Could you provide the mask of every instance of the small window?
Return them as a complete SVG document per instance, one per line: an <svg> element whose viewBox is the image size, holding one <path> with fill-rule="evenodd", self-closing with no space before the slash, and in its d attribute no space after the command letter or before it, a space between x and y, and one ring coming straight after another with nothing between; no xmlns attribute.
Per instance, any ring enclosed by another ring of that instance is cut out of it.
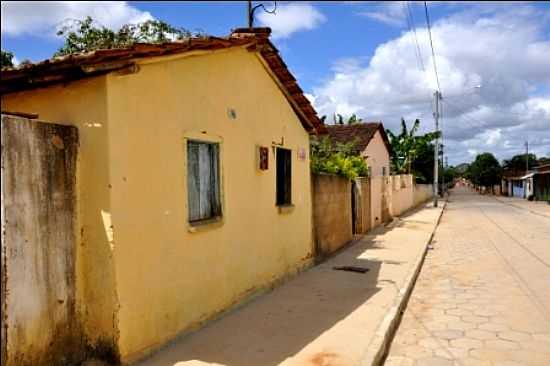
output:
<svg viewBox="0 0 550 366"><path fill-rule="evenodd" d="M219 167L219 144L194 141L188 141L187 146L188 178L188 191L189 223L216 218L221 216L220 192Z"/></svg>
<svg viewBox="0 0 550 366"><path fill-rule="evenodd" d="M386 176L386 167L384 167L386 166L382 167L382 175L385 176Z"/></svg>
<svg viewBox="0 0 550 366"><path fill-rule="evenodd" d="M276 205L281 206L287 205L291 205L291 150L281 148L277 148L276 153Z"/></svg>

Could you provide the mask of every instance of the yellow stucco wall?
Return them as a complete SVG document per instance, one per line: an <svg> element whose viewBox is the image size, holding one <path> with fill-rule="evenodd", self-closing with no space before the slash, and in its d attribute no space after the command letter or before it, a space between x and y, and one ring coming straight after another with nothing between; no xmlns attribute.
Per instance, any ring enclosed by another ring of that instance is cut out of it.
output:
<svg viewBox="0 0 550 366"><path fill-rule="evenodd" d="M2 110L38 113L41 120L77 126L79 131L78 173L77 180L78 191L76 264L77 298L80 315L87 336L91 346L109 347L116 339L117 335L115 314L116 298L112 253L104 221L105 213L110 212L109 169L109 154L106 93L106 77L99 77L69 84L17 93L2 95Z"/></svg>
<svg viewBox="0 0 550 366"><path fill-rule="evenodd" d="M242 49L233 49L207 55L183 57L140 65L140 73L124 76L108 75L108 118L110 122L110 169L117 283L119 302L120 351L124 360L134 360L185 330L193 329L203 321L284 275L295 271L310 262L312 247L309 156L303 161L298 161L297 148L303 148L308 155L308 136L288 103L255 54ZM191 233L187 218L186 141L188 137L220 142L223 210L223 222L201 231ZM275 164L272 143L284 141L284 147L292 149L292 199L295 206L290 213L280 213L275 205ZM269 146L269 170L262 172L256 168L256 145ZM228 108L236 110L236 120L228 117Z"/></svg>
<svg viewBox="0 0 550 366"><path fill-rule="evenodd" d="M313 251L308 136L286 99L262 64L257 54L238 48L199 55L184 55L142 61L138 73L123 76L116 73L64 85L2 96L2 110L39 113L42 120L77 125L80 134L79 173L79 250L78 283L84 317L89 336L115 341L124 362L132 361L145 355L182 332L194 329L210 318L281 279L311 264ZM220 142L223 221L193 232L187 221L186 138ZM292 209L281 213L275 204L275 163L273 146L279 142L292 150ZM259 171L256 166L256 149L258 145L269 147L269 171ZM298 159L298 149L304 149L306 156L302 161ZM236 111L236 118L229 118L228 108Z"/></svg>

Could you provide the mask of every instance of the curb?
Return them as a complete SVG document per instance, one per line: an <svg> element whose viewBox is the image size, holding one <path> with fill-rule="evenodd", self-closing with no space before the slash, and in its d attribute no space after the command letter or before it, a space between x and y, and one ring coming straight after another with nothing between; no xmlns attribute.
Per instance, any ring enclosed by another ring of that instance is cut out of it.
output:
<svg viewBox="0 0 550 366"><path fill-rule="evenodd" d="M422 267L429 245L432 241L436 230L439 225L442 216L448 201L448 197L445 201L441 200L443 205L433 229L423 249L416 259L412 269L406 280L404 285L399 290L398 295L393 305L384 318L376 331L374 338L369 345L363 358L360 364L362 366L376 366L383 365L384 361L401 319L405 307L411 295L418 276Z"/></svg>

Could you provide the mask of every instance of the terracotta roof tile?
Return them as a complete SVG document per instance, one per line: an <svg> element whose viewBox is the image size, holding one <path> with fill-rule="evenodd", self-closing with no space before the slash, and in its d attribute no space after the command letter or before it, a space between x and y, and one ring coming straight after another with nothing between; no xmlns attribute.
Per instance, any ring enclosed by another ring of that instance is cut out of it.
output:
<svg viewBox="0 0 550 366"><path fill-rule="evenodd" d="M176 54L200 50L213 50L233 47L246 46L248 50L259 53L265 61L270 70L277 79L287 99L298 116L305 129L310 133L322 134L327 132L324 125L290 72L281 57L278 51L268 38L271 32L270 28L235 29L230 36L225 38L213 37L204 37L159 44L135 44L130 47L122 49L103 49L89 52L58 57L16 68L3 68L0 74L0 94L8 93L48 86L57 83L66 82L100 75L113 71L127 69L134 66L138 59Z"/></svg>
<svg viewBox="0 0 550 366"><path fill-rule="evenodd" d="M369 122L367 123L360 123L348 125L326 125L328 135L333 143L346 143L355 142L354 150L361 152L367 147L377 131L379 131L389 152L391 153L391 146L381 122Z"/></svg>

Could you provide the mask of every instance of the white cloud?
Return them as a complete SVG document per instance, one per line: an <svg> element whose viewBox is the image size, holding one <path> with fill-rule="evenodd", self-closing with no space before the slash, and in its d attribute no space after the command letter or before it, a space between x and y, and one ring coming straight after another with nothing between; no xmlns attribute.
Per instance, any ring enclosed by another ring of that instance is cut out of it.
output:
<svg viewBox="0 0 550 366"><path fill-rule="evenodd" d="M406 24L407 14L405 9L406 3L405 1L393 1L391 2L384 2L379 5L374 5L376 7L376 11L364 11L358 12L358 14L383 23L393 26L405 26ZM372 5L369 7L374 7Z"/></svg>
<svg viewBox="0 0 550 366"><path fill-rule="evenodd" d="M326 17L313 6L307 3L290 3L285 5L279 5L276 10L276 14L271 14L264 12L259 12L257 16L261 24L270 27L272 30L272 38L277 39L288 38L294 33L305 30L311 30L316 28L322 23L326 21Z"/></svg>
<svg viewBox="0 0 550 366"><path fill-rule="evenodd" d="M51 36L55 35L56 30L67 20L82 19L89 15L99 24L111 28L117 28L126 23L136 23L148 20L153 18L149 12L144 12L122 1L94 2L67 1L63 2L59 1L46 2L40 1L1 1L1 12L2 32L10 36L18 36L26 34L37 34Z"/></svg>
<svg viewBox="0 0 550 366"><path fill-rule="evenodd" d="M444 98L442 123L446 149L450 162L470 161L469 152L493 152L501 159L522 152L525 139L529 139L534 152L540 155L550 155L550 73L547 68L550 57L550 41L547 34L550 18L528 6L501 7L493 11L459 13L436 22L432 29L438 69ZM414 34L405 32L399 37L378 46L368 64L347 58L334 64L332 76L327 81L313 89L314 104L320 115L331 115L335 112L347 115L355 113L367 120L383 120L387 128L398 128L400 117L410 120L420 117L423 131L433 129L432 100L436 85L427 30L419 27L417 33L425 70L421 70L415 55ZM473 88L481 83L481 89Z"/></svg>

